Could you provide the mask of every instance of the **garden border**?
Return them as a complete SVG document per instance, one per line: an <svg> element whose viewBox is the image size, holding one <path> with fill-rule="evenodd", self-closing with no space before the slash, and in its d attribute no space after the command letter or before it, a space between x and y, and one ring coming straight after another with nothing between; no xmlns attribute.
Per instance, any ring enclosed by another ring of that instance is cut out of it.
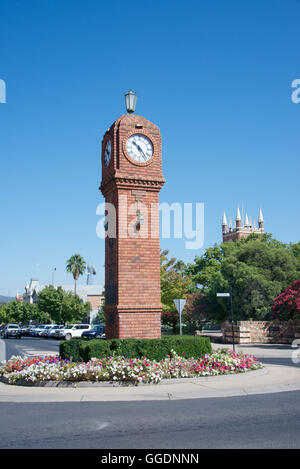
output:
<svg viewBox="0 0 300 469"><path fill-rule="evenodd" d="M97 381L93 382L89 381L56 381L46 380L35 383L31 383L23 379L18 380L14 383L9 383L8 377L4 375L0 376L0 381L11 386L41 387L81 388L110 387L134 387L147 386L168 385L186 383L194 383L198 384L200 381L204 382L208 382L212 379L217 379L250 374L254 374L260 376L269 373L265 365L263 367L256 370L248 370L243 372L218 375L204 376L189 378L177 378L163 379L157 383L147 383L119 381L103 381L101 382Z"/></svg>

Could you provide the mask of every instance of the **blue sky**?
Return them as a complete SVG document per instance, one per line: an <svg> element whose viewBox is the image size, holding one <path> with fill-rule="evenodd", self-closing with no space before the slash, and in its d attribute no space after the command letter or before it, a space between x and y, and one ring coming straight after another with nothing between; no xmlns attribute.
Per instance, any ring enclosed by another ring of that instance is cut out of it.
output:
<svg viewBox="0 0 300 469"><path fill-rule="evenodd" d="M185 250L185 239L161 240L161 248L170 248L170 254L189 262L206 248L221 240L221 220L223 211L234 218L237 204L257 219L259 207L263 208L266 230L283 242L299 242L299 135L300 105L291 101L291 82L300 77L300 0L294 0L196 0L127 1L115 0L0 0L0 78L6 81L7 102L0 105L1 209L0 244L1 248L0 295L23 292L26 279L37 278L44 284L50 283L55 265L55 283L72 283L72 278L65 271L66 260L75 252L97 267L96 282L103 283L104 263L104 242L96 237L96 206L103 201L99 188L101 174L100 147L103 134L112 122L125 111L123 94L131 88L138 93L137 113L159 125L163 140L163 171L167 181L159 197L162 202L203 202L205 206L205 243L201 250Z"/></svg>

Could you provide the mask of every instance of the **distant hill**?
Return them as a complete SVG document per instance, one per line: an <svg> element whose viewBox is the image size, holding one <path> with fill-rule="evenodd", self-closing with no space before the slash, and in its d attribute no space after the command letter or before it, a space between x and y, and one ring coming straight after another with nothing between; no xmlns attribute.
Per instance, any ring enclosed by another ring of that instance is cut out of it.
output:
<svg viewBox="0 0 300 469"><path fill-rule="evenodd" d="M14 300L16 298L12 297L4 296L0 295L0 304L7 303Z"/></svg>

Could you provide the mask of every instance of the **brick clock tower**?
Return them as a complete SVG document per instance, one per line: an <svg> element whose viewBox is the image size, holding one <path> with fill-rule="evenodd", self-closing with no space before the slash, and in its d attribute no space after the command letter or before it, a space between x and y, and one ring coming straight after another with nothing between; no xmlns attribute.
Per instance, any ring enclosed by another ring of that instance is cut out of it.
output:
<svg viewBox="0 0 300 469"><path fill-rule="evenodd" d="M160 253L159 226L159 193L165 181L162 172L161 143L161 135L157 126L143 117L133 114L134 109L127 103L128 114L120 116L105 133L102 142L102 179L100 189L105 199L106 205L105 271L105 296L106 338L161 338L161 328Z"/></svg>

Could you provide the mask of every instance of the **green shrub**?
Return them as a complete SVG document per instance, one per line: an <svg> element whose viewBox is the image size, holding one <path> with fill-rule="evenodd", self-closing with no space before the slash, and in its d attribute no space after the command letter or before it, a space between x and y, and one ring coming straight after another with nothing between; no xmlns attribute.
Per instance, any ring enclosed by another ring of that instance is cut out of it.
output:
<svg viewBox="0 0 300 469"><path fill-rule="evenodd" d="M207 353L211 353L212 350L209 338L194 336L164 336L160 339L117 339L105 340L95 339L88 341L76 339L62 342L60 346L60 354L61 358L68 358L72 357L74 361L82 360L86 362L93 358L104 358L113 355L123 356L126 358L139 358L146 357L151 360L159 361L167 357L173 349L177 354L188 358L192 357L197 358L202 356Z"/></svg>
<svg viewBox="0 0 300 469"><path fill-rule="evenodd" d="M89 340L88 343L82 343L83 341L81 340L82 345L80 349L81 353L81 358L84 362L88 362L91 358L103 358L108 357L112 355L111 346L111 341L107 340L99 339L95 339L93 340Z"/></svg>
<svg viewBox="0 0 300 469"><path fill-rule="evenodd" d="M70 339L72 340L62 341L60 344L59 350L61 358L65 359L72 358L73 361L79 361L82 359L82 355L84 352L85 346L87 345L85 341L80 340L76 339Z"/></svg>

